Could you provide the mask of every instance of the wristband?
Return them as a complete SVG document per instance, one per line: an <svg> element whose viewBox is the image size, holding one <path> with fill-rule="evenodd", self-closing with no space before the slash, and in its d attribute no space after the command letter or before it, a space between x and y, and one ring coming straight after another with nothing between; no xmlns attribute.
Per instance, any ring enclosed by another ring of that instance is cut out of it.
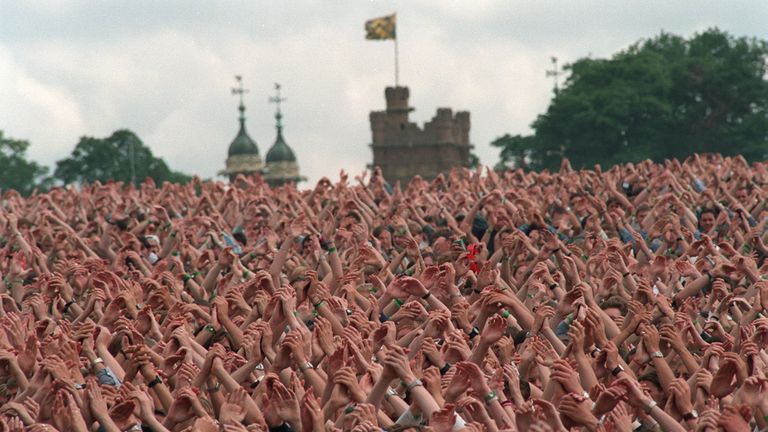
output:
<svg viewBox="0 0 768 432"><path fill-rule="evenodd" d="M314 369L314 365L310 362L306 362L303 364L299 365L299 368L301 372L305 371L309 369Z"/></svg>
<svg viewBox="0 0 768 432"><path fill-rule="evenodd" d="M209 388L206 389L209 394L215 393L219 391L220 391L221 385L221 383L217 383L217 385L213 387Z"/></svg>
<svg viewBox="0 0 768 432"><path fill-rule="evenodd" d="M282 424L275 427L268 427L268 431L271 432L293 432L293 430L290 425L286 422L282 423Z"/></svg>
<svg viewBox="0 0 768 432"><path fill-rule="evenodd" d="M509 318L510 314L510 312L509 311L505 309L506 310L502 310L501 315L504 319Z"/></svg>
<svg viewBox="0 0 768 432"><path fill-rule="evenodd" d="M423 386L423 382L421 380L417 379L415 379L415 380L409 383L405 383L405 387L407 391L409 391L418 386Z"/></svg>
<svg viewBox="0 0 768 432"><path fill-rule="evenodd" d="M431 292L426 292L428 293L423 296L422 295L422 299L426 299L425 300L429 298L432 294Z"/></svg>
<svg viewBox="0 0 768 432"><path fill-rule="evenodd" d="M549 285L549 289L552 290L553 290L559 287L559 284L555 283L553 283Z"/></svg>
<svg viewBox="0 0 768 432"><path fill-rule="evenodd" d="M486 404L488 404L499 398L495 392L496 391L492 391L483 397Z"/></svg>
<svg viewBox="0 0 768 432"><path fill-rule="evenodd" d="M472 339L479 334L479 329L476 327L474 327L468 335L471 341L471 339Z"/></svg>
<svg viewBox="0 0 768 432"><path fill-rule="evenodd" d="M337 251L337 248L333 246L329 246L327 249L327 251L329 254Z"/></svg>
<svg viewBox="0 0 768 432"><path fill-rule="evenodd" d="M400 299L396 298L394 300L394 304L396 305L398 309L403 305L403 303Z"/></svg>
<svg viewBox="0 0 768 432"><path fill-rule="evenodd" d="M657 406L657 404L655 400L651 400L648 404L643 407L645 413L649 415L650 415L653 409L653 408Z"/></svg>
<svg viewBox="0 0 768 432"><path fill-rule="evenodd" d="M154 379L147 384L148 388L152 388L158 384L162 383L162 381L159 375L156 375Z"/></svg>
<svg viewBox="0 0 768 432"><path fill-rule="evenodd" d="M67 313L69 309L75 302L75 300L73 299L65 303L65 305L63 309L63 313Z"/></svg>
<svg viewBox="0 0 768 432"><path fill-rule="evenodd" d="M445 375L449 370L451 366L447 361L444 366L439 370L441 375Z"/></svg>
<svg viewBox="0 0 768 432"><path fill-rule="evenodd" d="M213 334L217 333L216 332L215 328L210 324L208 324L203 328Z"/></svg>
<svg viewBox="0 0 768 432"><path fill-rule="evenodd" d="M326 301L322 300L316 304L313 305L315 310L316 310L324 304L325 302Z"/></svg>
<svg viewBox="0 0 768 432"><path fill-rule="evenodd" d="M687 413L682 416L682 418L686 421L696 420L698 418L698 414L696 410L692 410L692 411Z"/></svg>

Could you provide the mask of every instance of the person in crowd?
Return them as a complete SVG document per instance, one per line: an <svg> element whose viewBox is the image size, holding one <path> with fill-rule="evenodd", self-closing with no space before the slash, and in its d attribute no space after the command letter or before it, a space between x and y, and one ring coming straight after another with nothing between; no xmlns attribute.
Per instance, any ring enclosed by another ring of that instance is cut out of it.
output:
<svg viewBox="0 0 768 432"><path fill-rule="evenodd" d="M768 332L767 163L748 164L742 157L696 156L680 161L618 165L608 170L574 170L566 160L558 173L456 169L429 182L417 177L406 185L388 184L378 169L350 180L343 171L335 184L325 177L308 191L289 186L272 189L259 179L239 177L231 184L194 180L188 184L95 184L55 189L27 197L5 190L0 213L0 431L225 431L316 432L433 431L437 432L526 431L749 431L768 428Z"/></svg>

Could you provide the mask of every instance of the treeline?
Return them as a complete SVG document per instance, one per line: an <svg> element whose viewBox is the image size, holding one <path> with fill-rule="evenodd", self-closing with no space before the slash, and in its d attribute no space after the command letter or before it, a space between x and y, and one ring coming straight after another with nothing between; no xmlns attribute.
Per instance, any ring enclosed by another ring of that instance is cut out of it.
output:
<svg viewBox="0 0 768 432"><path fill-rule="evenodd" d="M128 130L122 129L105 138L98 138L85 136L80 139L69 157L58 161L52 173L49 168L29 159L27 153L30 142L6 137L0 130L0 187L3 191L13 188L25 196L37 189L47 189L55 185L116 181L139 183L148 177L159 184L165 181L176 182L186 182L191 178L187 175L171 169L162 158L154 156L150 148L144 145L136 134Z"/></svg>
<svg viewBox="0 0 768 432"><path fill-rule="evenodd" d="M500 149L501 167L524 167L535 170L558 168L563 157L570 159L574 168L591 167L595 164L609 165L650 159L658 162L673 158L683 159L694 153L742 154L750 162L768 158L768 82L766 78L768 47L765 41L752 38L737 38L717 29L711 29L687 38L663 33L651 39L642 40L608 59L583 58L565 67L569 76L559 92L555 94L547 110L532 123L533 135L503 135L491 144Z"/></svg>

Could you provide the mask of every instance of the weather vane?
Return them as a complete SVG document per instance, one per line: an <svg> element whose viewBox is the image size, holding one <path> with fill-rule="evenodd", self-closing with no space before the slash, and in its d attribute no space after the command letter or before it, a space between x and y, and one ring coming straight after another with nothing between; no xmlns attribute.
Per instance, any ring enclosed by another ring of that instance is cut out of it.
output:
<svg viewBox="0 0 768 432"><path fill-rule="evenodd" d="M281 103L287 100L281 96L281 86L279 83L275 83L274 87L275 91L275 96L269 98L267 102L276 104L276 112L275 117L277 121L277 126L278 130L282 130L282 125L281 121L282 117L281 108Z"/></svg>
<svg viewBox="0 0 768 432"><path fill-rule="evenodd" d="M557 57L552 56L551 59L552 66L552 70L546 70L546 77L553 77L554 81L554 93L557 95L559 91L558 80L559 76L562 74L558 67L558 61Z"/></svg>
<svg viewBox="0 0 768 432"><path fill-rule="evenodd" d="M234 88L231 89L233 95L239 95L240 100L240 104L242 107L243 103L243 94L247 93L250 91L243 87L242 76L240 75L235 75L235 78L238 84L238 86Z"/></svg>

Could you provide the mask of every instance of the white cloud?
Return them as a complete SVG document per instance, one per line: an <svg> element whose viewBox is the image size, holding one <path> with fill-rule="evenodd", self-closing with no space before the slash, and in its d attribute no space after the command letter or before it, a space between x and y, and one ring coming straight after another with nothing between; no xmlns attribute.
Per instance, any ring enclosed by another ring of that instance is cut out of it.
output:
<svg viewBox="0 0 768 432"><path fill-rule="evenodd" d="M585 55L606 56L643 37L653 36L662 28L687 35L715 24L738 35L761 35L768 6L759 0L738 2L736 6L708 0L695 3L619 3L596 0L578 2L485 0L471 1L422 0L253 2L249 1L211 2L200 0L105 2L37 0L5 3L0 18L0 128L11 137L31 140L30 155L50 166L70 152L81 135L105 136L119 128L130 128L174 168L210 178L223 166L228 144L237 132L236 100L229 92L235 74L241 74L251 92L246 96L248 129L264 156L274 139L274 107L266 103L275 81L281 82L288 100L284 106L286 139L297 153L302 172L313 181L325 175L334 178L342 167L356 173L370 161L368 111L384 108L383 89L393 81L393 43L364 41L363 21L397 10L400 40L401 82L411 87L412 118L419 123L429 120L439 106L472 112L472 139L483 163L494 164L498 152L487 144L503 133L526 133L535 117L546 109L551 93L552 81L544 76L552 54L567 63Z"/></svg>

